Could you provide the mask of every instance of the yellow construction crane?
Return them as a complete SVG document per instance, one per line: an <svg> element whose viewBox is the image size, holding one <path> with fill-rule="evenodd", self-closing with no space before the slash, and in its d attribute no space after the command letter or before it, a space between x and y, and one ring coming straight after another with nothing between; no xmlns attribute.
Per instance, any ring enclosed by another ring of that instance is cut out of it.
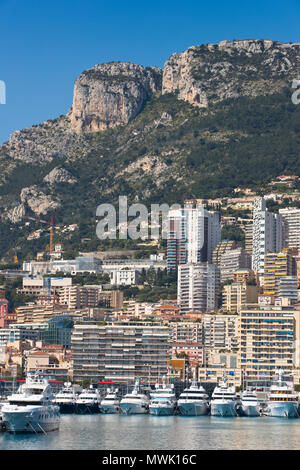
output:
<svg viewBox="0 0 300 470"><path fill-rule="evenodd" d="M53 231L54 225L53 218L52 216L50 221L46 221L44 220L31 217L27 216L24 216L22 217L36 222L43 223L49 225L49 230L50 234L49 239L49 243L46 247L46 251L49 251L49 254L51 254L53 250Z"/></svg>

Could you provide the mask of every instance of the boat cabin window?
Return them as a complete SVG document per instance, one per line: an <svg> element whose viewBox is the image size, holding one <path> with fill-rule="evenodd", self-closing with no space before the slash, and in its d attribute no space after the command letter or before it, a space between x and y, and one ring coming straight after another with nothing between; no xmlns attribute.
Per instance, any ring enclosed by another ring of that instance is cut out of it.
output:
<svg viewBox="0 0 300 470"><path fill-rule="evenodd" d="M9 404L14 405L26 406L31 405L39 405L42 403L39 401L23 401L13 400L9 400Z"/></svg>

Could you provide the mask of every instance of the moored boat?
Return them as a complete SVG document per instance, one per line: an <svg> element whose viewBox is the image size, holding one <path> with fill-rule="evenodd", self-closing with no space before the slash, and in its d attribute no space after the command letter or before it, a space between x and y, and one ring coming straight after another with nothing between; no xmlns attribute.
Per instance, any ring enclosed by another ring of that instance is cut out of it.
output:
<svg viewBox="0 0 300 470"><path fill-rule="evenodd" d="M106 397L101 400L100 407L100 412L105 414L118 413L120 412L120 400L118 396L118 392L119 392L118 388L114 389L115 388L109 388L108 387Z"/></svg>
<svg viewBox="0 0 300 470"><path fill-rule="evenodd" d="M142 393L140 389L140 382L137 378L134 388L131 393L127 393L120 402L121 413L129 415L130 414L145 414L149 412L149 400L146 394Z"/></svg>
<svg viewBox="0 0 300 470"><path fill-rule="evenodd" d="M76 407L76 400L81 390L82 389L78 386L72 386L71 382L67 382L63 384L65 385L64 386L55 396L54 403L59 406L61 414L70 413L75 413Z"/></svg>
<svg viewBox="0 0 300 470"><path fill-rule="evenodd" d="M181 414L185 416L196 416L207 415L209 411L209 405L208 396L202 386L198 386L196 380L194 379L191 384L189 388L185 388L183 392L180 395L178 402L178 408Z"/></svg>
<svg viewBox="0 0 300 470"><path fill-rule="evenodd" d="M59 407L53 403L54 397L47 377L43 376L42 371L36 371L33 375L28 374L25 382L19 388L17 392L8 397L7 402L2 407L1 411L6 428L9 432L16 433L45 433L59 429L60 419L60 414Z"/></svg>
<svg viewBox="0 0 300 470"><path fill-rule="evenodd" d="M96 389L91 385L89 389L83 390L76 399L75 404L75 412L78 414L92 414L100 412L100 404L101 398L98 389Z"/></svg>
<svg viewBox="0 0 300 470"><path fill-rule="evenodd" d="M149 406L149 412L151 415L162 416L168 416L173 415L175 410L176 404L176 396L174 390L174 385L166 383L165 376L162 383L157 383L155 386L155 391L150 392L150 396L151 398Z"/></svg>
<svg viewBox="0 0 300 470"><path fill-rule="evenodd" d="M261 405L258 399L257 394L255 389L246 389L242 394L241 398L241 402L239 410L240 410L240 414L243 416L255 417L260 416L261 412Z"/></svg>
<svg viewBox="0 0 300 470"><path fill-rule="evenodd" d="M211 415L214 416L230 417L237 416L237 412L238 398L234 386L229 387L227 383L227 376L225 371L223 375L223 380L220 385L216 386L213 392L211 402L210 404L211 408Z"/></svg>
<svg viewBox="0 0 300 470"><path fill-rule="evenodd" d="M299 417L298 410L299 403L297 394L294 391L293 383L291 381L287 381L283 380L284 370L280 369L275 372L278 378L274 380L271 386L266 410L266 414L273 417L297 418Z"/></svg>

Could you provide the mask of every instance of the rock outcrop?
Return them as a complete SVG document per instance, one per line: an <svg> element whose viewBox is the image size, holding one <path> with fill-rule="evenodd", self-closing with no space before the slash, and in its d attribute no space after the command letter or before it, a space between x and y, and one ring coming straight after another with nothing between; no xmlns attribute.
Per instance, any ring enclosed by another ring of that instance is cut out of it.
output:
<svg viewBox="0 0 300 470"><path fill-rule="evenodd" d="M19 204L11 208L6 208L6 209L2 215L2 219L4 220L8 220L12 223L16 223L22 220L22 218L25 214L25 208L24 204Z"/></svg>
<svg viewBox="0 0 300 470"><path fill-rule="evenodd" d="M114 62L98 65L83 72L75 82L72 107L66 115L13 133L8 141L0 147L0 164L2 159L12 158L9 167L6 163L0 174L0 182L5 180L5 176L18 160L30 163L46 163L54 159L68 159L89 154L90 145L85 138L85 134L127 124L141 112L145 103L153 93L159 92L176 94L178 99L186 101L199 108L206 108L210 105L229 98L264 95L278 92L284 86L291 85L294 79L300 78L300 44L286 44L268 40L237 40L191 47L182 53L175 53L166 62L163 72L157 67L145 67L125 62ZM156 125L171 125L171 119L164 113Z"/></svg>
<svg viewBox="0 0 300 470"><path fill-rule="evenodd" d="M162 93L177 93L179 99L184 100L199 108L206 108L211 104L230 98L236 98L240 96L256 96L260 94L269 94L277 92L282 80L291 82L295 77L295 71L300 71L300 44L284 44L268 40L242 40L240 41L223 41L218 44L210 44L191 47L182 53L175 53L165 63L163 78Z"/></svg>
<svg viewBox="0 0 300 470"><path fill-rule="evenodd" d="M97 65L90 70L84 71L75 83L72 109L70 113L71 127L76 133L100 131L117 126L126 124L138 114L151 94L161 90L161 79L162 73L160 69L156 68L144 67L129 63L113 62L108 64Z"/></svg>
<svg viewBox="0 0 300 470"><path fill-rule="evenodd" d="M36 215L45 214L50 210L55 209L60 206L59 202L52 199L52 197L39 190L37 186L33 184L33 186L23 188L20 195L21 203L28 206Z"/></svg>
<svg viewBox="0 0 300 470"><path fill-rule="evenodd" d="M56 183L66 183L73 184L77 182L77 179L72 176L70 172L63 168L55 167L52 171L43 178L43 181L52 185Z"/></svg>

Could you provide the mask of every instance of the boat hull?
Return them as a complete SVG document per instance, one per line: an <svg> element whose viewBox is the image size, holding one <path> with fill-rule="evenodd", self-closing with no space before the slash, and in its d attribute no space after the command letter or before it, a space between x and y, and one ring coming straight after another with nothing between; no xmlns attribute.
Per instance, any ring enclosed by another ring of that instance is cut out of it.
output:
<svg viewBox="0 0 300 470"><path fill-rule="evenodd" d="M236 403L232 402L214 403L212 400L211 405L211 414L212 416L231 417L237 416Z"/></svg>
<svg viewBox="0 0 300 470"><path fill-rule="evenodd" d="M173 415L175 410L175 406L170 407L164 406L151 406L150 404L149 411L150 415L161 416L169 416Z"/></svg>
<svg viewBox="0 0 300 470"><path fill-rule="evenodd" d="M273 403L269 403L267 411L268 415L274 417L296 418L299 417L298 410L298 403L294 402L286 402L282 403L278 402L271 402Z"/></svg>
<svg viewBox="0 0 300 470"><path fill-rule="evenodd" d="M107 404L105 405L101 405L100 408L100 412L104 414L115 414L120 412L120 407L119 405L115 405L111 404L112 405Z"/></svg>
<svg viewBox="0 0 300 470"><path fill-rule="evenodd" d="M181 415L186 416L200 416L207 415L209 410L209 408L206 402L188 402L184 403L178 403L178 407Z"/></svg>
<svg viewBox="0 0 300 470"><path fill-rule="evenodd" d="M100 412L99 404L97 403L77 403L75 407L75 413L78 414L95 414Z"/></svg>
<svg viewBox="0 0 300 470"><path fill-rule="evenodd" d="M57 403L57 406L59 406L60 412L62 414L71 414L75 413L75 404L73 403Z"/></svg>
<svg viewBox="0 0 300 470"><path fill-rule="evenodd" d="M45 433L59 429L60 420L59 411L58 407L49 407L45 409L38 409L31 411L27 410L21 411L16 410L8 411L3 411L3 419L5 422L6 430L11 433L39 433L43 432Z"/></svg>
<svg viewBox="0 0 300 470"><path fill-rule="evenodd" d="M131 414L147 414L149 410L147 406L145 405L138 404L132 403L128 402L130 403L120 403L121 412L124 414L128 415Z"/></svg>
<svg viewBox="0 0 300 470"><path fill-rule="evenodd" d="M243 416L254 417L260 416L260 405L258 404L249 404L245 403L245 404L242 403L240 408L242 417Z"/></svg>

